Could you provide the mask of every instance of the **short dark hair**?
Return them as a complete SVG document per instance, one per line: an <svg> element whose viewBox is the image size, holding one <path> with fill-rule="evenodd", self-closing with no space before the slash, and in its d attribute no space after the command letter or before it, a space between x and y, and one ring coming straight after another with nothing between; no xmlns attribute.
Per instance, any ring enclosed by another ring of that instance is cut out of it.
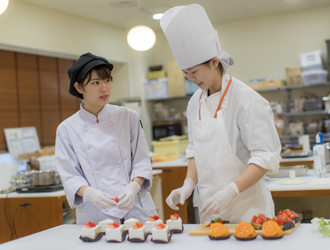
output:
<svg viewBox="0 0 330 250"><path fill-rule="evenodd" d="M95 67L91 70L82 78L77 81L79 86L84 87L83 83L87 80L87 82L89 82L91 78L91 74L92 70L95 70L97 74L102 80L105 79L110 78L111 81L113 81L113 78L111 74L111 71L107 65L100 65Z"/></svg>
<svg viewBox="0 0 330 250"><path fill-rule="evenodd" d="M219 60L219 64L218 67L221 74L222 76L224 71L224 70L222 65L220 61ZM208 66L209 66L209 63L213 58L203 63L200 64L204 64Z"/></svg>

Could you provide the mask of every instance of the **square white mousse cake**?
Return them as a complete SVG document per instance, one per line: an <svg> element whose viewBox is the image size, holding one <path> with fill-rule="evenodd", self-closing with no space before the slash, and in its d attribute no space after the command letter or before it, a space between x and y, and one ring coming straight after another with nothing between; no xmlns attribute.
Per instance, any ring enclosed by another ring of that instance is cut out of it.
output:
<svg viewBox="0 0 330 250"><path fill-rule="evenodd" d="M159 220L152 221L148 221L145 223L146 229L146 230L149 234L150 232L151 234L153 227L154 229L156 224L161 224L163 223L161 219L157 219Z"/></svg>
<svg viewBox="0 0 330 250"><path fill-rule="evenodd" d="M99 224L101 227L101 231L104 232L105 232L108 227L109 222L110 223L113 223L113 220L109 219L105 219L107 220L100 221Z"/></svg>
<svg viewBox="0 0 330 250"><path fill-rule="evenodd" d="M130 227L129 230L129 238L132 239L139 239L143 241L145 240L145 237L147 233L146 231L146 227L144 226L143 226L139 228L134 228Z"/></svg>
<svg viewBox="0 0 330 250"><path fill-rule="evenodd" d="M165 242L168 242L169 240L170 232L169 232L170 230L168 225L166 225L166 227L162 229L154 228L152 230L152 239L153 241L157 240Z"/></svg>
<svg viewBox="0 0 330 250"><path fill-rule="evenodd" d="M129 219L124 221L125 230L129 230L131 226L137 224L135 223L139 221L138 220L133 218L131 218Z"/></svg>
<svg viewBox="0 0 330 250"><path fill-rule="evenodd" d="M170 230L182 230L182 220L180 216L177 220L172 220L170 219L166 220L166 224L168 225Z"/></svg>
<svg viewBox="0 0 330 250"><path fill-rule="evenodd" d="M120 226L114 229L108 227L105 232L106 232L106 241L113 241L122 242L122 236L125 230L123 229L125 229L124 225L120 225Z"/></svg>
<svg viewBox="0 0 330 250"><path fill-rule="evenodd" d="M89 228L85 228L85 227L81 229L81 236L83 237L87 237L91 239L95 239L98 234L101 233L101 226L99 225L94 226L96 227Z"/></svg>

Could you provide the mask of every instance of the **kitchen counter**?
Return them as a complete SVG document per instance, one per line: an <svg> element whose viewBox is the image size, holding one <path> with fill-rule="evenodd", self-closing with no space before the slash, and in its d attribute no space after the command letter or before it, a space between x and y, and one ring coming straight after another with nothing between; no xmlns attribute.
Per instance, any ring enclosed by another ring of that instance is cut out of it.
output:
<svg viewBox="0 0 330 250"><path fill-rule="evenodd" d="M88 249L140 249L149 250L157 248L162 249L187 249L191 250L212 249L220 247L223 249L238 249L253 250L257 249L278 250L279 248L290 249L326 249L329 244L329 238L322 238L320 233L312 232L312 224L302 224L290 235L285 235L282 239L274 241L265 240L259 235L256 240L248 241L238 241L232 235L228 240L218 241L212 241L206 236L189 236L189 232L200 225L195 224L184 224L185 231L181 234L174 234L170 243L166 244L156 244L150 241L151 237L149 235L145 243L132 243L126 240L122 243L107 243L104 236L100 241L89 243L85 243L79 239L81 229L82 225L62 225L31 235L6 243L0 244L0 250L27 249L39 250L49 249L47 250L58 249L77 249L81 250Z"/></svg>

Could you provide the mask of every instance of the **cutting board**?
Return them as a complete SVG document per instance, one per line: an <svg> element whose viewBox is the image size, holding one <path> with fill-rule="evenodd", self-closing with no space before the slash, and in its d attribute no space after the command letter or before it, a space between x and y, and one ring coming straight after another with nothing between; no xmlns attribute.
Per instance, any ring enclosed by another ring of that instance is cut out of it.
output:
<svg viewBox="0 0 330 250"><path fill-rule="evenodd" d="M206 227L202 225L201 225L188 233L190 234L188 235L193 236L208 236L209 234L209 227ZM235 233L235 229L237 225L238 224L225 224L225 225L228 229L231 235L234 235ZM289 235L300 225L300 221L299 223L296 223L295 228L294 228L284 231L284 235ZM261 235L262 231L260 230L256 230L257 235Z"/></svg>

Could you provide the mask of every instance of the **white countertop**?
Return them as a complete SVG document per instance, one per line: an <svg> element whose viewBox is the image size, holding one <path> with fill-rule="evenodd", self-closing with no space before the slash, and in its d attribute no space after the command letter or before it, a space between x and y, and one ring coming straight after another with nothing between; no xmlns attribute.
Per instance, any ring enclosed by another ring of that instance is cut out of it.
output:
<svg viewBox="0 0 330 250"><path fill-rule="evenodd" d="M279 162L303 162L308 161L312 162L314 161L314 157L312 156L308 156L310 157L305 157L289 158L281 158L281 161Z"/></svg>
<svg viewBox="0 0 330 250"><path fill-rule="evenodd" d="M45 197L58 197L65 196L65 194L64 190L58 190L60 191L47 192L29 193L19 193L15 192L9 193L8 198L14 198L31 197L38 197L36 198ZM155 175L161 174L162 172L162 170L152 170L152 174ZM5 198L6 196L6 194L0 194L0 198Z"/></svg>
<svg viewBox="0 0 330 250"><path fill-rule="evenodd" d="M307 174L309 175L305 176L297 176L296 179L306 180L306 183L302 184L294 185L281 185L280 183L285 180L290 179L288 178L273 178L274 181L266 181L266 184L270 191L290 191L311 190L326 190L330 189L330 183L327 185L308 185L308 183L317 178L313 169L309 169ZM329 177L330 179L330 175L328 172Z"/></svg>
<svg viewBox="0 0 330 250"><path fill-rule="evenodd" d="M195 224L185 224L183 234L173 234L171 241L167 244L156 244L150 241L151 237L149 235L145 243L132 243L126 240L122 243L107 243L104 237L97 242L85 243L79 239L81 229L82 225L63 225L56 227L6 243L0 244L0 250L26 249L41 250L64 249L73 250L77 249L82 250L99 249L97 250L108 249L141 249L145 250L158 249L179 249L183 250L220 249L229 249L233 250L238 249L252 250L261 249L273 250L284 249L328 249L330 238L322 238L320 233L312 232L312 224L302 224L290 235L286 235L281 239L275 241L265 240L260 236L251 241L238 241L232 235L229 239L221 241L212 241L206 236L189 236L189 232L200 225Z"/></svg>

